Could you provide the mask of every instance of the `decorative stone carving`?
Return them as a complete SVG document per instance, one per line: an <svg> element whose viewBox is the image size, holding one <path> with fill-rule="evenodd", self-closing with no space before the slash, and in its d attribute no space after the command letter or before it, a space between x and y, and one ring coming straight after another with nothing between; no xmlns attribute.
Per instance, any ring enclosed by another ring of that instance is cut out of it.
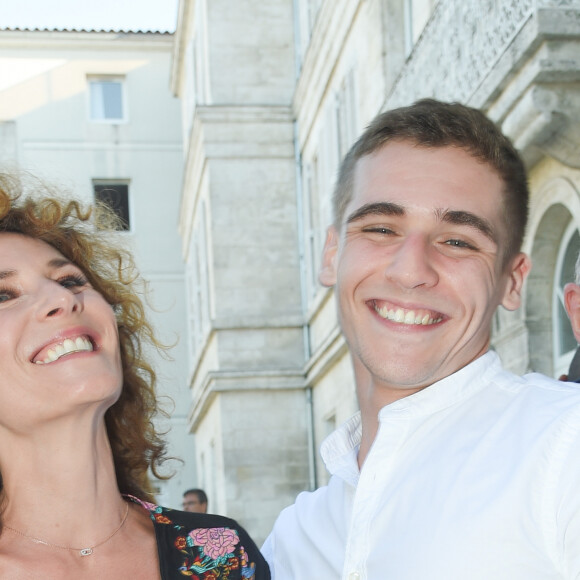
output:
<svg viewBox="0 0 580 580"><path fill-rule="evenodd" d="M386 102L386 108L409 104L419 98L430 96L447 101L459 101L483 107L492 119L501 124L503 130L514 142L530 166L547 154L572 167L580 166L576 153L580 144L580 123L577 119L580 108L580 59L577 55L580 42L580 0L440 0Z"/></svg>
<svg viewBox="0 0 580 580"><path fill-rule="evenodd" d="M537 4L538 8L566 8L570 7L579 8L580 4L577 0L537 0Z"/></svg>
<svg viewBox="0 0 580 580"><path fill-rule="evenodd" d="M511 43L532 16L537 7L537 0L440 0L413 51L386 104L388 108L408 104L421 97L430 96L444 100L457 100L467 103L482 81L496 65L499 59L509 48ZM542 0L540 6L550 8L561 6L579 6L578 0Z"/></svg>

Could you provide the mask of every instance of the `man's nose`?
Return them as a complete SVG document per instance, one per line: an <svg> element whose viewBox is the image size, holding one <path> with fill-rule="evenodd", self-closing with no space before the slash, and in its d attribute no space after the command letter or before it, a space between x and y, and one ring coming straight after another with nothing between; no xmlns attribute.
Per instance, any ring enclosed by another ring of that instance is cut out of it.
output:
<svg viewBox="0 0 580 580"><path fill-rule="evenodd" d="M392 254L391 259L385 270L385 276L390 280L403 288L411 289L423 286L431 287L437 284L439 277L433 262L434 247L426 236L416 234L406 237Z"/></svg>

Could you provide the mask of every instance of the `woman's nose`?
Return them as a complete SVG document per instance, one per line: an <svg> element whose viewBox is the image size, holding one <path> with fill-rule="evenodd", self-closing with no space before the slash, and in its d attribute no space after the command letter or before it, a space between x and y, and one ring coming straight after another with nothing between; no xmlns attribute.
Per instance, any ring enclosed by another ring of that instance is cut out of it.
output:
<svg viewBox="0 0 580 580"><path fill-rule="evenodd" d="M51 281L47 281L42 288L42 297L39 308L39 315L41 319L51 318L70 313L80 311L81 305L79 295L64 287L57 282Z"/></svg>

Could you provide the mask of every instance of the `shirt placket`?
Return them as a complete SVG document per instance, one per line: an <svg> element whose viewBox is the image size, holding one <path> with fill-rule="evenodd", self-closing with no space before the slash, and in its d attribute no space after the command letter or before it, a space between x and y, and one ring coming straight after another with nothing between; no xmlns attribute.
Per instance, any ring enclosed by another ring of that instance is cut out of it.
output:
<svg viewBox="0 0 580 580"><path fill-rule="evenodd" d="M371 550L377 549L378 539L373 531L373 523L376 519L382 501L397 464L400 449L404 443L409 426L409 414L406 408L389 410L388 414L383 411L377 435L361 471L353 502L343 570L342 580L370 580L377 577L377 571L368 571L367 562Z"/></svg>

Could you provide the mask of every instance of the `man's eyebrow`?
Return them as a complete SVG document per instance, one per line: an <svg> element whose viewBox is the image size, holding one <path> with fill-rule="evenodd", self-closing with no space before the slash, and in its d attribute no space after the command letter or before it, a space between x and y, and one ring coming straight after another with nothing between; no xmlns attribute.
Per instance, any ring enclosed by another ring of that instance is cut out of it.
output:
<svg viewBox="0 0 580 580"><path fill-rule="evenodd" d="M361 219L369 215L401 216L405 215L405 210L403 206L394 203L386 202L379 202L375 203L371 203L363 205L347 217L346 222L348 224Z"/></svg>
<svg viewBox="0 0 580 580"><path fill-rule="evenodd" d="M443 210L438 212L441 220L448 223L458 225L462 225L474 228L480 232L493 242L497 244L497 236L492 226L488 220L470 212L459 210Z"/></svg>
<svg viewBox="0 0 580 580"><path fill-rule="evenodd" d="M13 270L6 270L4 271L0 271L0 280L6 279L11 277L15 275L17 271Z"/></svg>
<svg viewBox="0 0 580 580"><path fill-rule="evenodd" d="M493 242L497 244L497 236L494 229L488 220L470 212L462 210L453 210L447 209L436 211L438 217L441 221L457 225L462 225L474 228L479 231ZM348 225L369 215L400 216L406 216L406 211L404 206L390 202L377 202L363 205L347 217L346 222Z"/></svg>

